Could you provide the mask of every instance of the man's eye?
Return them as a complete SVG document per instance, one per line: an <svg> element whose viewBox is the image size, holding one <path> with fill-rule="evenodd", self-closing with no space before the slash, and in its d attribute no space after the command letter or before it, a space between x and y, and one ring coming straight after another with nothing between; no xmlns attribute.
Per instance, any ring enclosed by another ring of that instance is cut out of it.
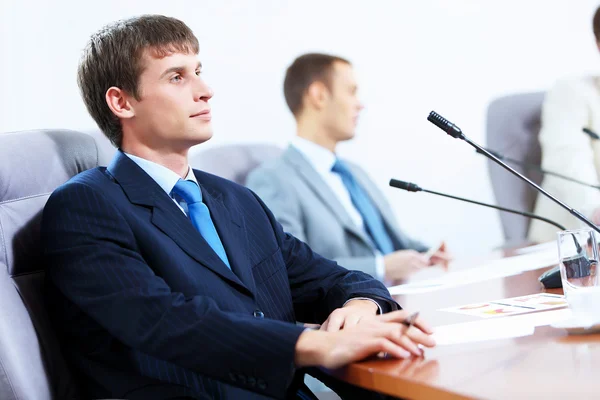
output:
<svg viewBox="0 0 600 400"><path fill-rule="evenodd" d="M172 83L173 82L177 82L181 81L182 78L181 75L177 75L171 78Z"/></svg>
<svg viewBox="0 0 600 400"><path fill-rule="evenodd" d="M196 70L196 75L199 76L200 76L202 71L200 70Z"/></svg>

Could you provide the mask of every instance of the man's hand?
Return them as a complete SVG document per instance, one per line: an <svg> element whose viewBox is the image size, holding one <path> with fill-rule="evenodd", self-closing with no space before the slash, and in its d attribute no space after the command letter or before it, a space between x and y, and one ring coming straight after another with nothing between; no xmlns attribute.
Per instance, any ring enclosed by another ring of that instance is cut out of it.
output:
<svg viewBox="0 0 600 400"><path fill-rule="evenodd" d="M357 325L361 321L375 317L379 309L378 305L374 301L358 299L348 301L344 307L334 310L329 316L326 321L322 324L320 329L330 332L334 332L344 328L346 328Z"/></svg>
<svg viewBox="0 0 600 400"><path fill-rule="evenodd" d="M394 281L405 279L412 274L423 268L429 266L430 260L428 256L413 250L399 250L384 256L385 273L385 277L387 280Z"/></svg>
<svg viewBox="0 0 600 400"><path fill-rule="evenodd" d="M447 251L445 242L442 242L438 248L432 253L429 259L429 265L431 266L436 265L440 265L446 269L448 269L449 263L453 258L451 254Z"/></svg>
<svg viewBox="0 0 600 400"><path fill-rule="evenodd" d="M408 328L402 323L408 316L408 312L402 310L381 315L377 315L362 323L333 332L323 331L306 331L301 334L296 344L295 362L298 367L319 366L327 368L337 368L382 352L398 358L405 358L411 355L422 356L422 350L417 346L435 347L435 342L430 336L432 330L418 317L413 326Z"/></svg>

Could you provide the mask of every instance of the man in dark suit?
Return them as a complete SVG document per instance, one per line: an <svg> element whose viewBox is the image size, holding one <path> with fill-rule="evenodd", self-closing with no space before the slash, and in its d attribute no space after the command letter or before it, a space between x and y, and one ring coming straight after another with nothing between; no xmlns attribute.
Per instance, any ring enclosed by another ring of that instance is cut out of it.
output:
<svg viewBox="0 0 600 400"><path fill-rule="evenodd" d="M42 232L48 266L49 302L68 357L80 375L85 397L114 397L134 399L195 398L311 398L301 381L304 367L336 368L382 351L397 357L422 354L418 345L433 346L429 328L421 321L408 328L402 323L407 318L382 285L364 273L348 271L312 252L306 244L285 233L261 200L249 190L231 182L188 167L188 148L212 137L209 101L213 94L200 77L197 40L184 22L163 16L143 16L111 24L92 36L79 65L78 80L85 104L100 128L120 150L108 167L87 170L53 192L44 210ZM295 321L321 324L321 330L307 330Z"/></svg>

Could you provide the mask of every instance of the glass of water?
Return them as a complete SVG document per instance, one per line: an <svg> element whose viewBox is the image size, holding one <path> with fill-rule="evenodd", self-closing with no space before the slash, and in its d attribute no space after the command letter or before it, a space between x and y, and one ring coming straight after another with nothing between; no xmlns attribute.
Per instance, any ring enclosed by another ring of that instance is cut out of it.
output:
<svg viewBox="0 0 600 400"><path fill-rule="evenodd" d="M564 292L567 297L570 291L585 287L591 287L599 285L597 273L598 255L598 249L595 231L589 228L562 231L558 232L558 247L561 278Z"/></svg>

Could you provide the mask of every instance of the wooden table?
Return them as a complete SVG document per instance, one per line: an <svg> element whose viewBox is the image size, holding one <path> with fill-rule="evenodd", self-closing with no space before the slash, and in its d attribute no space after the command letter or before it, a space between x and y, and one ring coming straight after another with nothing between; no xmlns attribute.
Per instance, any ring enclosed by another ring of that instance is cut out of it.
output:
<svg viewBox="0 0 600 400"><path fill-rule="evenodd" d="M537 327L533 336L444 346L426 350L425 358L413 358L405 360L379 359L356 363L331 373L339 378L364 388L403 398L414 399L463 399L476 398L497 399L600 398L600 335L568 336L565 331L545 326ZM515 275L432 292L396 297L404 309L421 311L421 315L434 326L471 321L480 318L447 312L437 311L441 308L536 293L544 291L537 278L548 267ZM551 290L547 292L562 294L562 290Z"/></svg>

